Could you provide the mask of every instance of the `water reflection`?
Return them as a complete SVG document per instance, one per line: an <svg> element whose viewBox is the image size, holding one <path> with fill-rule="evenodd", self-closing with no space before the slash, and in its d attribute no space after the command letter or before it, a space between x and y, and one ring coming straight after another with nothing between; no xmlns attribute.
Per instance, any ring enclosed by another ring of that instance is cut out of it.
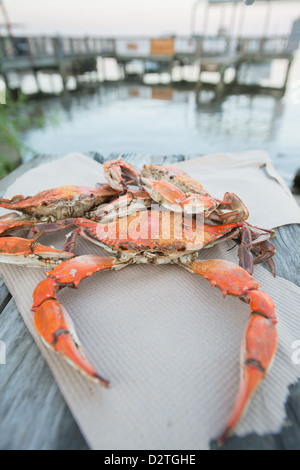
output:
<svg viewBox="0 0 300 470"><path fill-rule="evenodd" d="M295 105L288 94L283 98L271 95L228 95L218 102L214 101L212 92L204 89L201 93L201 103L196 107L195 94L193 90L178 88L115 83L110 85L102 84L99 88L42 100L28 102L28 112L34 115L55 116L56 125L50 120L43 129L32 129L24 134L25 144L34 149L36 153L61 154L73 151L97 151L106 156L118 152L163 155L170 154L199 155L209 153L262 149L269 152L275 166L290 185L300 163L298 153L299 140L298 136L299 106ZM31 155L26 153L23 160L29 159Z"/></svg>

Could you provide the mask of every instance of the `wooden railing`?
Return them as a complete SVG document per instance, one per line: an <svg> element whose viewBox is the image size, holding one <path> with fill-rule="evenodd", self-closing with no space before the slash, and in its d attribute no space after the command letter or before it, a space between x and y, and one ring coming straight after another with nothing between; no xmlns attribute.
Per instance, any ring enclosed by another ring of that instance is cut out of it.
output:
<svg viewBox="0 0 300 470"><path fill-rule="evenodd" d="M172 58L179 56L184 56L192 58L222 56L232 54L238 55L242 58L252 57L261 58L268 56L279 57L293 53L289 45L289 38L285 36L277 36L265 38L231 38L216 36L209 36L205 37L180 37L153 39L140 37L136 38L125 37L115 38L90 37L82 38L56 37L30 37L0 38L0 59L14 59L29 56L34 59L56 57L58 47L62 55L66 57L99 56L130 59L151 57L160 55ZM153 46L155 40L155 48Z"/></svg>

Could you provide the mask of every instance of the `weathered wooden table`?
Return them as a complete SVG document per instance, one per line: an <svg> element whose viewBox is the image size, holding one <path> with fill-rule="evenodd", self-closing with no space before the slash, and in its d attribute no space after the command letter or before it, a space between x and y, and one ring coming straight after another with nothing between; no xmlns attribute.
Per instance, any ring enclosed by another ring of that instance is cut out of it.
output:
<svg viewBox="0 0 300 470"><path fill-rule="evenodd" d="M0 366L0 450L88 450L89 448L70 412L46 363L26 327L13 299L0 277L0 340L4 341L6 346L6 364ZM286 405L287 419L280 433L261 436L253 434L243 438L233 437L224 445L222 449L257 450L300 450L300 382L290 387L290 393ZM274 242L277 250L276 259L278 275L300 286L300 228L296 224L276 229L277 237ZM40 156L22 166L0 181L0 196L4 193L7 187L19 176L29 169L47 161L59 158L59 156ZM152 158L151 156L125 155L127 160L140 166L145 163L171 163L185 159L183 155ZM92 151L89 156L102 163L103 157ZM211 449L217 449L216 443L211 442Z"/></svg>

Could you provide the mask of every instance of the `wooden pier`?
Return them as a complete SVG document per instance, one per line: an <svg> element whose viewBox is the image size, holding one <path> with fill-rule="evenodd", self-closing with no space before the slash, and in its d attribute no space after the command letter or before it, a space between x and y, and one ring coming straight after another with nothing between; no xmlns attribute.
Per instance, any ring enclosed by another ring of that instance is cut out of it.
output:
<svg viewBox="0 0 300 470"><path fill-rule="evenodd" d="M155 71L159 72L168 71L172 80L172 70L174 66L195 65L199 66L199 75L196 81L197 96L203 84L202 72L209 71L218 72L219 79L216 85L216 94L222 94L224 90L224 78L226 70L230 67L235 69L234 83L239 84L239 71L242 64L270 62L275 59L286 59L287 65L286 78L282 88L283 92L286 86L294 52L290 46L288 36L275 36L263 38L238 38L222 36L165 37L161 38L133 37L108 38L98 37L75 38L59 37L9 37L0 37L0 73L3 77L8 89L12 88L9 77L11 72L21 75L25 73L32 73L36 78L37 86L39 90L38 72L51 73L59 73L62 79L63 88L66 89L69 76L78 78L88 72L97 72L97 58L114 58L120 67L120 74L125 80L129 77L128 68L133 61L138 61L143 64L141 78L146 73ZM105 69L102 75L105 81Z"/></svg>

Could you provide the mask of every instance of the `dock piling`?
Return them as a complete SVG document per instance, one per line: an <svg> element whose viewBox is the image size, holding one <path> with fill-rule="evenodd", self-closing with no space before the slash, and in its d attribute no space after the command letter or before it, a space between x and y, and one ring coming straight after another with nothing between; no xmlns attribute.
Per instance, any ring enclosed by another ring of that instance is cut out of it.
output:
<svg viewBox="0 0 300 470"><path fill-rule="evenodd" d="M41 92L38 75L42 71L49 73L57 73L61 76L64 90L67 90L68 76L73 76L79 85L79 76L97 71L97 61L100 57L101 81L108 81L105 59L115 59L120 69L120 79L131 79L128 64L136 60L144 63L154 63L159 74L168 71L171 83L174 79L173 74L174 64L180 64L181 74L179 81L184 82L185 77L183 73L185 65L199 65L199 76L195 84L197 101L197 95L202 86L201 81L201 71L207 70L219 73L220 79L215 89L217 96L221 96L225 90L225 73L228 67L233 67L236 71L234 83L239 86L239 72L242 64L264 62L279 58L288 60L288 65L283 90L286 89L290 70L294 56L288 45L288 37L284 36L240 38L219 34L215 36L204 35L198 36L165 38L161 39L145 38L101 38L35 37L22 38L0 37L0 72L9 88L8 74L12 71L21 74L29 71L34 74L38 90ZM235 21L237 16L236 6L233 11ZM149 68L144 66L143 77ZM204 16L203 28L205 32L206 20Z"/></svg>
<svg viewBox="0 0 300 470"><path fill-rule="evenodd" d="M58 65L59 72L62 79L63 89L66 90L67 88L67 73L65 59L63 48L62 41L60 37L54 37L53 40L54 48L57 61Z"/></svg>

